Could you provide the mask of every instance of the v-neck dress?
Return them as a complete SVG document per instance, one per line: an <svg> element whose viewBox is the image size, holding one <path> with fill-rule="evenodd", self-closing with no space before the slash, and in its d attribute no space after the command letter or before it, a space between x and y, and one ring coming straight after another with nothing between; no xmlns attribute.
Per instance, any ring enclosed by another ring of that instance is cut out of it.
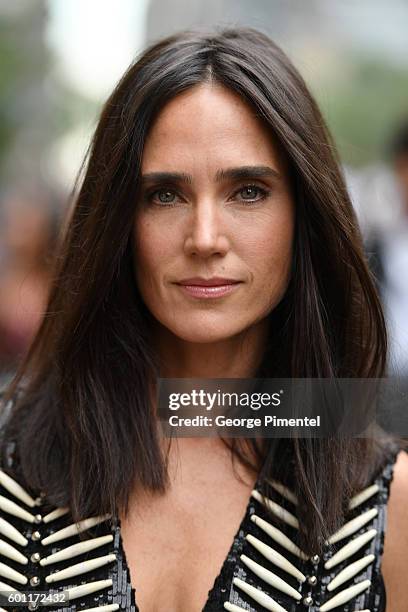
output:
<svg viewBox="0 0 408 612"><path fill-rule="evenodd" d="M389 457L369 486L349 500L348 515L342 528L331 536L321 557L305 555L295 544L298 522L296 509L300 503L290 490L275 481L271 483L276 494L273 500L265 499L258 490L259 479L250 496L246 510L226 558L210 591L202 612L261 612L268 610L275 612L327 612L331 610L346 612L385 612L386 596L381 571L381 565L387 517L387 505L394 466L399 450L396 446L391 451ZM69 509L50 506L43 495L31 496L20 483L18 459L14 441L5 440L0 476L0 593L7 593L7 601L0 602L0 607L9 610L14 608L12 601L20 603L17 609L35 610L35 593L42 601L48 597L48 609L62 612L91 611L109 612L114 610L145 612L137 607L137 585L132 585L121 533L120 521L106 515L92 516L73 524ZM68 597L68 603L58 603L61 597ZM162 612L176 612L168 608ZM186 608L184 612L196 612Z"/></svg>

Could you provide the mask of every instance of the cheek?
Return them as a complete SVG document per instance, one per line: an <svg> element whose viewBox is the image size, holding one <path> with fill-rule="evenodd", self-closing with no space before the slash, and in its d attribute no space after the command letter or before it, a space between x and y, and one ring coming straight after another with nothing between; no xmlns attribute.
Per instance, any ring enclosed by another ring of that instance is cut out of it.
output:
<svg viewBox="0 0 408 612"><path fill-rule="evenodd" d="M140 219L136 221L133 235L134 241L133 259L134 263L134 272L137 285L142 295L145 299L149 299L148 296L155 293L154 289L160 263L163 259L164 255L162 251L163 247L163 241L160 241L157 230L152 224Z"/></svg>
<svg viewBox="0 0 408 612"><path fill-rule="evenodd" d="M136 220L134 230L134 260L137 276L148 275L153 275L168 256L169 243L158 224L153 223L144 217L141 217Z"/></svg>
<svg viewBox="0 0 408 612"><path fill-rule="evenodd" d="M253 225L250 231L247 254L254 277L254 283L258 291L265 291L270 297L272 289L272 301L275 302L285 291L290 278L292 262L294 231L294 215L291 208L285 214L275 217L264 218L262 223Z"/></svg>

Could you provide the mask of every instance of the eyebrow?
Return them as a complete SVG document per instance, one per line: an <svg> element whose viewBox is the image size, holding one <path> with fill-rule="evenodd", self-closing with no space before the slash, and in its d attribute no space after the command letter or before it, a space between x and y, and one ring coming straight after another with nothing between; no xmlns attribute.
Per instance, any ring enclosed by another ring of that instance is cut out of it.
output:
<svg viewBox="0 0 408 612"><path fill-rule="evenodd" d="M241 166L239 167L225 169L221 169L216 172L215 178L217 182L228 179L240 179L263 178L268 178L281 179L280 173L268 166ZM190 175L185 173L171 172L153 172L142 175L140 178L141 185L152 182L183 182L187 184L192 184L194 178Z"/></svg>

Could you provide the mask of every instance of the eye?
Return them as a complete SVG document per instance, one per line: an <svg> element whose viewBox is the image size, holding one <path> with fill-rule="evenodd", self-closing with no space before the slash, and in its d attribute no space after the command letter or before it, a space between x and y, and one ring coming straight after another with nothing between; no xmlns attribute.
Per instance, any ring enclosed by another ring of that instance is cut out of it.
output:
<svg viewBox="0 0 408 612"><path fill-rule="evenodd" d="M177 195L175 191L169 188L162 188L154 191L147 195L147 201L155 203L159 205L163 205L163 206L175 204Z"/></svg>
<svg viewBox="0 0 408 612"><path fill-rule="evenodd" d="M233 194L235 198L239 194L241 197L237 199L246 202L256 202L260 201L264 199L269 195L269 191L255 184L249 184L243 186Z"/></svg>

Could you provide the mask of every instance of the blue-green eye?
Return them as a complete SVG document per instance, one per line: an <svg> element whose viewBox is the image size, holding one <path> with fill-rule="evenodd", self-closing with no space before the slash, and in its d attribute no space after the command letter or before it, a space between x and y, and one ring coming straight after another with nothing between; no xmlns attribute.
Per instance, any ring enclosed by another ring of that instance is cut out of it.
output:
<svg viewBox="0 0 408 612"><path fill-rule="evenodd" d="M169 189L161 189L156 191L153 195L158 195L158 199L160 203L166 204L173 203L174 201L175 195L174 191L173 191Z"/></svg>
<svg viewBox="0 0 408 612"><path fill-rule="evenodd" d="M244 188L243 188L241 194L242 192L243 199L256 199L257 192L258 194L260 190L256 187L252 186L248 186Z"/></svg>
<svg viewBox="0 0 408 612"><path fill-rule="evenodd" d="M240 188L234 195L241 194L242 201L249 202L255 202L263 200L264 198L268 196L270 192L264 189L257 185L253 184L249 184Z"/></svg>
<svg viewBox="0 0 408 612"><path fill-rule="evenodd" d="M242 186L233 193L232 199L236 201L249 204L259 202L265 199L270 193L270 191L255 184L248 184ZM171 206L176 204L179 198L179 197L176 191L170 188L163 187L155 190L146 195L146 201L161 206Z"/></svg>
<svg viewBox="0 0 408 612"><path fill-rule="evenodd" d="M167 187L163 187L155 190L145 194L144 198L147 203L154 204L158 206L172 206L176 204L178 200L178 195L176 191Z"/></svg>

